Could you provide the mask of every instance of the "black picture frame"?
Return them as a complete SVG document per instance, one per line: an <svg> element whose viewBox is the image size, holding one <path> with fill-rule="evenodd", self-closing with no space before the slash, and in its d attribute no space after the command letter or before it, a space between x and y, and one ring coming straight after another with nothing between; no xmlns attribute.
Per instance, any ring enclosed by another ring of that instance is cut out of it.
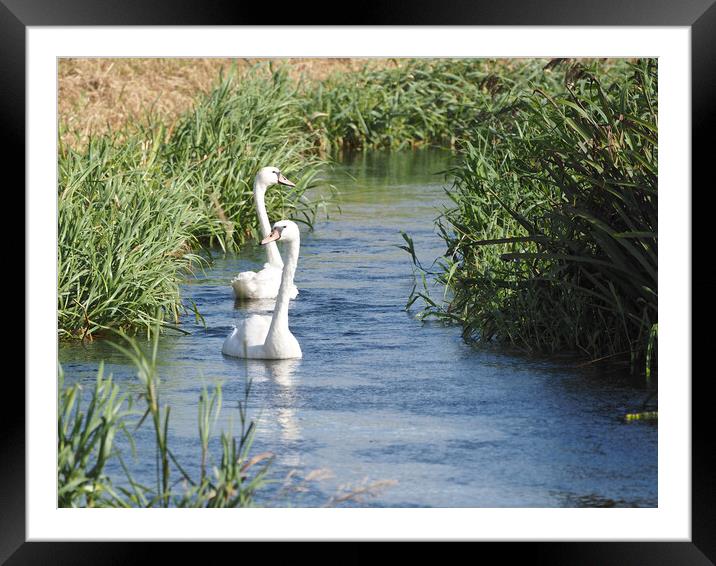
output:
<svg viewBox="0 0 716 566"><path fill-rule="evenodd" d="M146 25L317 25L317 14L323 14L323 25L432 25L687 26L691 28L692 84L692 184L706 184L707 166L713 159L716 93L716 0L691 0L680 2L637 0L591 0L582 2L509 0L471 3L457 0L423 0L411 2L362 2L356 14L329 4L281 3L281 10L267 10L265 6L238 1L156 0L150 4L135 0L94 2L87 0L0 0L0 115L3 138L11 141L3 152L4 169L19 173L15 188L25 183L24 169L9 164L25 163L25 35L27 26ZM556 564L712 564L716 562L716 511L713 425L709 415L713 397L710 372L692 372L692 538L690 542L599 542L487 543L505 562L524 557L532 562ZM141 560L166 559L166 545L146 543L99 543L25 542L25 411L19 405L13 415L3 411L6 422L0 445L0 560L8 564L124 564ZM14 375L5 380L3 391L8 399L24 398L24 384ZM704 351L708 334L693 335L692 351ZM354 562L373 553L368 549L352 553ZM688 375L661 378L688 380ZM700 225L692 214L692 226ZM701 257L693 250L692 258Z"/></svg>

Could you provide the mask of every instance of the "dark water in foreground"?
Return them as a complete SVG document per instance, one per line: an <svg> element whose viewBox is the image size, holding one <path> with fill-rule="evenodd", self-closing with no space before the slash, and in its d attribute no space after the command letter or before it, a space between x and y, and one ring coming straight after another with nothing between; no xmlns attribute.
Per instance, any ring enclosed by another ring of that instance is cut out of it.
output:
<svg viewBox="0 0 716 566"><path fill-rule="evenodd" d="M294 469L288 493L277 485L264 491L258 503L281 506L321 506L346 485L358 487L383 479L398 482L352 505L466 507L657 506L657 427L644 422L624 424L618 416L639 407L647 393L620 375L575 368L571 364L541 361L470 347L461 340L459 329L419 321L402 309L413 285L410 257L395 246L402 243L400 229L412 234L421 259L429 265L444 250L432 227L444 199L442 175L432 174L447 167L447 155L435 152L391 155L369 154L344 163L331 176L341 194L342 213L318 223L314 232L304 235L296 280L301 295L292 304L289 323L303 350L303 360L274 362L237 360L221 356L221 346L233 323L251 311L273 305L234 305L229 280L239 271L257 268L264 260L258 247L236 257L218 257L207 272L184 285L184 296L194 300L206 320L207 330L188 316L183 326L193 334L161 338L162 402L172 404L170 442L178 459L193 470L198 462L197 401L202 384L223 383L224 400L221 425L238 424L237 400L242 399L247 378L252 378L249 412L259 422L254 452L275 452L274 477L281 480ZM93 381L99 359L107 359L117 382L138 391L132 370L104 343L63 346L59 354L68 380ZM152 485L155 480L152 435L148 421L137 434L139 459L128 458L140 481Z"/></svg>

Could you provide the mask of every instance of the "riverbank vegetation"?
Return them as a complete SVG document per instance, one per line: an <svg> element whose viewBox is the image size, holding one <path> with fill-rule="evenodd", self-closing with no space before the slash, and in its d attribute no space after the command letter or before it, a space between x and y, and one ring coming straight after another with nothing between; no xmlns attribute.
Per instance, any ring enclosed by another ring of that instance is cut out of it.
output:
<svg viewBox="0 0 716 566"><path fill-rule="evenodd" d="M531 80L525 88L510 89L498 106L474 123L474 129L460 141L459 160L451 172L455 182L448 192L454 206L445 211L438 223L448 251L438 278L451 292L446 304L434 301L424 291L415 293L427 302L423 314L461 323L466 338L507 342L535 353L578 352L591 359L626 360L632 371L650 374L655 365L658 314L657 301L657 178L657 69L655 59L607 67L571 62L553 62L553 73L562 79L553 89Z"/></svg>
<svg viewBox="0 0 716 566"><path fill-rule="evenodd" d="M394 66L366 67L359 73L337 73L313 86L304 104L310 128L318 132L322 149L333 154L346 150L386 149L399 150L422 147L429 145L455 148L459 140L469 137L485 113L489 112L501 94L517 87L523 88L532 80L544 75L542 68L544 62L531 60L419 59L402 61Z"/></svg>
<svg viewBox="0 0 716 566"><path fill-rule="evenodd" d="M537 352L577 351L591 359L627 359L633 370L651 370L657 338L657 73L656 60L421 60L376 60L358 69L335 69L320 76L292 73L277 63L229 72L175 120L153 117L93 137L71 120L61 121L59 207L59 335L85 338L109 328L150 328L159 310L176 322L183 307L177 286L187 271L201 264L194 251L204 244L229 249L242 245L255 233L250 187L255 170L267 163L280 164L286 175L299 181L297 190L267 192L269 217L288 216L311 224L323 202L305 198L321 167L343 150L404 149L430 145L451 146L457 155L447 191L454 204L437 222L448 249L438 279L448 290L446 302L436 301L423 289L410 299L425 299L423 314L461 323L468 339L507 342Z"/></svg>

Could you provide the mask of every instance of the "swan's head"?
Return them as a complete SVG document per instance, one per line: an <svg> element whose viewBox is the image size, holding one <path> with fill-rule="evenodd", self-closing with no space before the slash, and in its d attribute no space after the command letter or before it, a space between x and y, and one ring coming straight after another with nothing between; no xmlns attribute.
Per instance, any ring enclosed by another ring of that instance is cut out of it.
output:
<svg viewBox="0 0 716 566"><path fill-rule="evenodd" d="M261 168L255 177L255 188L265 189L273 185L279 184L291 187L295 187L295 184L286 178L276 166L269 166Z"/></svg>
<svg viewBox="0 0 716 566"><path fill-rule="evenodd" d="M289 220L282 220L274 223L272 232L260 242L263 246L273 241L279 240L288 242L300 240L300 232L297 224Z"/></svg>

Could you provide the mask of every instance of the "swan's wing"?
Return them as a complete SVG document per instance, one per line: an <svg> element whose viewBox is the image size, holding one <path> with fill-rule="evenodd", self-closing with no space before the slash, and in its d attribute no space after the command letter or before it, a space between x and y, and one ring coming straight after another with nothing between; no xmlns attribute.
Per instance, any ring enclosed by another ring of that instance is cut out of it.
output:
<svg viewBox="0 0 716 566"><path fill-rule="evenodd" d="M265 342L271 322L271 316L254 314L243 320L237 325L223 343L222 350L223 354L230 356L242 358L250 358L255 357L255 350L262 348Z"/></svg>
<svg viewBox="0 0 716 566"><path fill-rule="evenodd" d="M232 284L235 281L241 281L254 279L257 275L256 272L250 271L239 272L232 280Z"/></svg>
<svg viewBox="0 0 716 566"><path fill-rule="evenodd" d="M265 281L280 282L282 275L282 269L271 266L265 267L256 274L256 279L263 282Z"/></svg>
<svg viewBox="0 0 716 566"><path fill-rule="evenodd" d="M237 298L254 298L259 289L256 280L256 273L252 272L241 272L231 282L234 293Z"/></svg>
<svg viewBox="0 0 716 566"><path fill-rule="evenodd" d="M264 345L271 324L272 316L267 315L254 314L243 320L245 339L248 346Z"/></svg>
<svg viewBox="0 0 716 566"><path fill-rule="evenodd" d="M243 272L238 274L232 281L232 285L236 297L253 299L270 298L276 297L279 288L282 273L281 269L269 266L258 272Z"/></svg>
<svg viewBox="0 0 716 566"><path fill-rule="evenodd" d="M246 347L238 327L233 327L233 330L225 340L222 346L222 354L235 357L245 357Z"/></svg>

